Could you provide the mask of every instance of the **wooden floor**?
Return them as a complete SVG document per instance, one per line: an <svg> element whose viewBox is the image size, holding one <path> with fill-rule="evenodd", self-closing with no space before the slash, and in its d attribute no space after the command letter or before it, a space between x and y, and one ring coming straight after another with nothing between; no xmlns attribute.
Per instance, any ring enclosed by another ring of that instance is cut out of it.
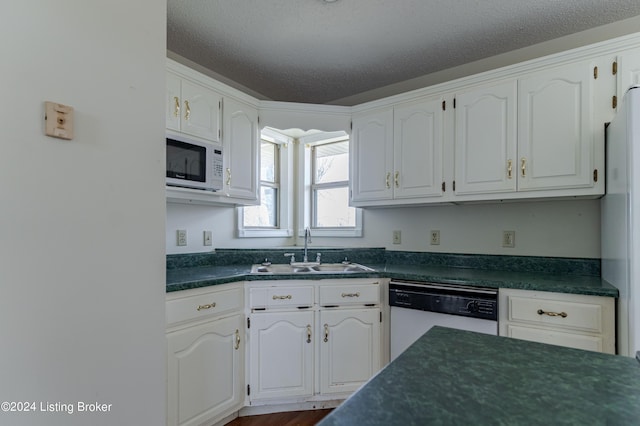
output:
<svg viewBox="0 0 640 426"><path fill-rule="evenodd" d="M226 426L313 426L332 411L331 409L324 409L322 410L301 411L291 412L286 412L252 416L240 417L227 424Z"/></svg>

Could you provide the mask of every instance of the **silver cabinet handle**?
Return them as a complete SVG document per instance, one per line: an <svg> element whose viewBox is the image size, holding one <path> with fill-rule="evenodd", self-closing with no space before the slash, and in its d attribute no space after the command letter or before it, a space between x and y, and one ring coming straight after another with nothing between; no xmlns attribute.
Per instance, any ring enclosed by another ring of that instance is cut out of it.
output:
<svg viewBox="0 0 640 426"><path fill-rule="evenodd" d="M241 340L240 338L240 334L238 329L236 329L235 334L235 350L238 350L240 345Z"/></svg>
<svg viewBox="0 0 640 426"><path fill-rule="evenodd" d="M312 332L311 325L307 325L306 330L307 328L307 343L311 343Z"/></svg>
<svg viewBox="0 0 640 426"><path fill-rule="evenodd" d="M341 296L342 298L353 297L359 297L360 295L360 293L358 292L354 293L342 293Z"/></svg>
<svg viewBox="0 0 640 426"><path fill-rule="evenodd" d="M324 342L328 342L329 332L329 328L328 324L324 324Z"/></svg>

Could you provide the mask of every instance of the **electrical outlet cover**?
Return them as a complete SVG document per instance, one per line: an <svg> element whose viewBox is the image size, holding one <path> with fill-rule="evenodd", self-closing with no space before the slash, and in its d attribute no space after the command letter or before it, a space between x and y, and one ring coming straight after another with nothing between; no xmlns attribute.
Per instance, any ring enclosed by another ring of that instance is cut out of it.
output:
<svg viewBox="0 0 640 426"><path fill-rule="evenodd" d="M433 245L439 245L440 243L440 231L438 230L431 230L430 233L430 244Z"/></svg>
<svg viewBox="0 0 640 426"><path fill-rule="evenodd" d="M515 231L503 231L502 244L503 247L510 248L514 248L515 246Z"/></svg>

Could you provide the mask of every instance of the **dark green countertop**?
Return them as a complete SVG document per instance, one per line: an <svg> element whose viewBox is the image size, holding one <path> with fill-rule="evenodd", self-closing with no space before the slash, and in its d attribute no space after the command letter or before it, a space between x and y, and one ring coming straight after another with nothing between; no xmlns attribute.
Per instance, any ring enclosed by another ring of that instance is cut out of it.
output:
<svg viewBox="0 0 640 426"><path fill-rule="evenodd" d="M209 266L186 267L167 270L166 279L166 291L170 292L240 281L304 279L347 278L363 278L376 277L435 282L491 288L509 288L614 297L618 297L618 290L599 277L558 273L501 271L441 266L433 266L398 264L386 264L366 264L376 272L340 274L250 274L251 265Z"/></svg>
<svg viewBox="0 0 640 426"><path fill-rule="evenodd" d="M439 327L434 327L324 419L319 426L358 425L382 426L403 425L640 425L640 366L634 358L599 353Z"/></svg>

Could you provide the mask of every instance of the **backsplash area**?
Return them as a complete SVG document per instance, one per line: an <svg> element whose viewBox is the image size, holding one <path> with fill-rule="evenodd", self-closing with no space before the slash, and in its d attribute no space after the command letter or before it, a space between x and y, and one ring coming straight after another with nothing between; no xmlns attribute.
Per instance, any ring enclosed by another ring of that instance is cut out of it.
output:
<svg viewBox="0 0 640 426"><path fill-rule="evenodd" d="M528 272L590 276L600 276L600 259L562 258L554 257L458 254L402 251L387 250L383 248L314 248L314 252L321 252L323 263L336 263L346 259L352 262L381 268L386 264L435 266L518 272ZM292 252L299 254L301 250L281 249L220 249L210 253L199 253L167 255L167 270L194 267L232 265L248 265L261 263L266 259L273 263L287 263L288 259L283 253Z"/></svg>

